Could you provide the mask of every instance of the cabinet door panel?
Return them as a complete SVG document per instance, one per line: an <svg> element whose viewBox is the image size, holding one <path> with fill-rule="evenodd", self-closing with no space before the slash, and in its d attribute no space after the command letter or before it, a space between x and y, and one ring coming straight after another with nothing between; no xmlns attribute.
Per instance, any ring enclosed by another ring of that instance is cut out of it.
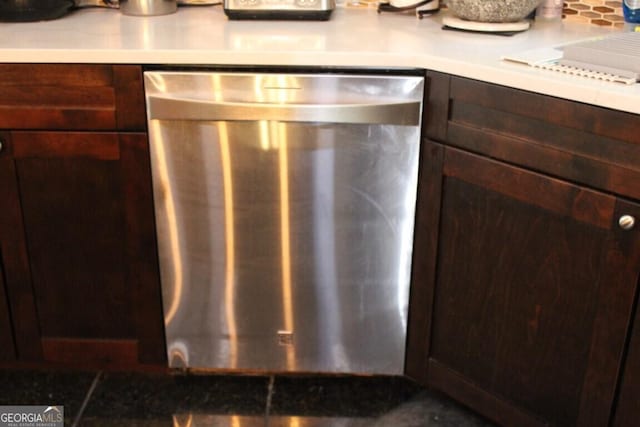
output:
<svg viewBox="0 0 640 427"><path fill-rule="evenodd" d="M5 286L0 286L0 292L5 292L8 305L12 308L4 314L10 313L14 331L15 346L10 353L14 352L21 360L36 361L42 359L42 351L39 339L39 326L37 320L37 313L32 291L27 250L25 240L24 231L15 166L12 154L12 147L11 134L4 132L0 132L0 138L3 144L0 154L0 193L2 201L2 208L0 212L0 264L2 264L2 280Z"/></svg>
<svg viewBox="0 0 640 427"><path fill-rule="evenodd" d="M614 354L615 358L615 376L622 370L621 362L622 356L617 350L623 348L627 342L635 297L640 273L640 234L637 228L625 231L617 223L625 214L640 219L640 205L618 199L609 236L605 244L605 256L599 278L598 312L594 322L587 376L583 382L582 399L578 422L579 426L592 426L603 425L609 420L611 408L605 413L601 405L604 397L612 396L618 383L618 377L614 377Z"/></svg>
<svg viewBox="0 0 640 427"><path fill-rule="evenodd" d="M619 397L615 415L614 427L635 427L638 423L638 413L640 406L640 310L636 309L636 313L628 352L623 372Z"/></svg>
<svg viewBox="0 0 640 427"><path fill-rule="evenodd" d="M119 166L117 161L105 161L88 158L60 158L34 158L20 159L17 163L32 277L42 335L46 337L66 336L89 337L128 337L131 332L131 301L123 297L127 294L124 266L125 244Z"/></svg>
<svg viewBox="0 0 640 427"><path fill-rule="evenodd" d="M138 344L138 359L140 363L166 364L166 355L164 333L164 320L162 316L161 294L154 218L150 158L146 134L121 134L120 139L120 162L122 175L126 234L127 238L125 252L128 267L127 282L132 295L134 320Z"/></svg>
<svg viewBox="0 0 640 427"><path fill-rule="evenodd" d="M53 158L62 159L66 158L73 159L92 159L96 161L118 161L120 157L119 140L118 134L112 133L101 133L69 132L64 134L53 132L14 132L12 136L13 146L13 157L19 159L48 159Z"/></svg>
<svg viewBox="0 0 640 427"><path fill-rule="evenodd" d="M162 324L151 199L151 192L145 134L122 135L105 133L13 132L12 137L28 247L32 279L45 360L65 362L83 361L88 357L97 362L130 364L136 362L155 363L163 361Z"/></svg>
<svg viewBox="0 0 640 427"><path fill-rule="evenodd" d="M545 407L551 419L562 425L570 425L577 415L580 402L581 379L586 375L591 329L597 306L597 276L606 233L602 230L565 220L561 217L455 179L449 179L445 184L439 276L435 305L432 357L479 383L489 386L491 391L515 400L532 411ZM557 246L550 241L557 239Z"/></svg>
<svg viewBox="0 0 640 427"><path fill-rule="evenodd" d="M607 425L614 395L640 264L640 240L637 233L623 231L616 225L617 217L624 212L640 216L640 207L609 196L453 149L445 149L438 264L435 292L429 368L438 372L438 387L447 388L447 375L452 383L460 379L514 407L534 420L555 425Z"/></svg>
<svg viewBox="0 0 640 427"><path fill-rule="evenodd" d="M420 183L417 198L416 226L414 236L414 245L412 267L412 283L409 311L405 373L416 380L425 383L426 379L431 327L433 292L433 287L421 285L425 283L432 283L435 277L438 245L438 227L440 212L441 184L444 150L440 145L429 142L422 147L420 163L419 178Z"/></svg>
<svg viewBox="0 0 640 427"><path fill-rule="evenodd" d="M6 292L4 280L4 269L2 265L2 255L0 251L0 361L12 360L15 359L15 350L13 338L13 332L8 304L6 298Z"/></svg>

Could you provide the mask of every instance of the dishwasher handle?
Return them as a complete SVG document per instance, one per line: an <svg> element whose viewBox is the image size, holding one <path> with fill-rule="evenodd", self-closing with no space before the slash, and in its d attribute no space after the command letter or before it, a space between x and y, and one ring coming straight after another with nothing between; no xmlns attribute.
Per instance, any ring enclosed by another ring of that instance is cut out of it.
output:
<svg viewBox="0 0 640 427"><path fill-rule="evenodd" d="M421 103L415 100L403 101L386 101L375 103L341 104L298 104L252 103L201 100L153 95L148 95L147 101L149 119L170 120L217 121L259 121L263 120L289 122L305 122L365 124L383 124L417 126L420 118Z"/></svg>

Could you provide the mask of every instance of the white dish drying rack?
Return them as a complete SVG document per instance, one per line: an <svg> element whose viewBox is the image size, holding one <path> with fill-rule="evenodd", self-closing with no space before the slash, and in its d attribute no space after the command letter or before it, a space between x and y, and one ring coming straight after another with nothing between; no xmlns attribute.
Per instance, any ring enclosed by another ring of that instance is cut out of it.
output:
<svg viewBox="0 0 640 427"><path fill-rule="evenodd" d="M556 47L536 49L517 54L502 56L503 60L527 65L535 68L593 79L626 84L634 84L640 81L640 32L629 32L600 37Z"/></svg>

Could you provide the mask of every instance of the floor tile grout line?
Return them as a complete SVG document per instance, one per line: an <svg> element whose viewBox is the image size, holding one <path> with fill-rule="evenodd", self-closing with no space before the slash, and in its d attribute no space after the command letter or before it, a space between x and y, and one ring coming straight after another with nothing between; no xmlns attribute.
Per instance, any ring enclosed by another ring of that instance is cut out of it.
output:
<svg viewBox="0 0 640 427"><path fill-rule="evenodd" d="M268 427L271 408L272 398L274 390L275 377L276 376L272 375L269 378L269 382L268 386L266 403L265 408L265 426Z"/></svg>
<svg viewBox="0 0 640 427"><path fill-rule="evenodd" d="M102 375L102 370L96 374L80 408L73 422L72 427L78 427L80 421L87 406L100 379Z"/></svg>

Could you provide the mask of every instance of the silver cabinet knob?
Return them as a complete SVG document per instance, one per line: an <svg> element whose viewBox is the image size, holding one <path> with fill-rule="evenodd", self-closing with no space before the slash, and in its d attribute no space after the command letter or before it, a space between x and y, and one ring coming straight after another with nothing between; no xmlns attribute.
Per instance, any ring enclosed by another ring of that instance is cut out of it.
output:
<svg viewBox="0 0 640 427"><path fill-rule="evenodd" d="M3 148L3 142L0 138L0 152L2 152Z"/></svg>
<svg viewBox="0 0 640 427"><path fill-rule="evenodd" d="M620 227L624 230L630 230L634 228L635 224L635 219L633 216L629 215L624 215L620 217L619 222L618 222Z"/></svg>

